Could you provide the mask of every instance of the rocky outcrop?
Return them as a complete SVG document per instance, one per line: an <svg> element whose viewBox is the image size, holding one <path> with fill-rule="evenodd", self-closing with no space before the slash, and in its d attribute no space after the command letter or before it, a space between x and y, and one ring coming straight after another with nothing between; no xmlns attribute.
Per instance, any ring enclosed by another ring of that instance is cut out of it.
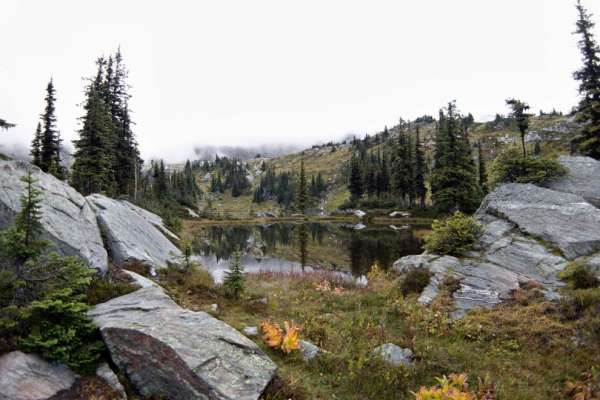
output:
<svg viewBox="0 0 600 400"><path fill-rule="evenodd" d="M538 284L548 299L558 298L558 289L563 285L557 274L564 269L570 260L592 255L600 251L600 211L576 194L561 192L528 184L506 184L497 188L486 197L476 215L476 219L483 227L483 232L473 250L458 257L427 254L405 257L394 263L394 270L402 274L414 268L428 268L432 273L431 281L419 297L420 303L427 304L437 296L440 286L447 277L458 279L461 284L453 296L457 310L454 316L459 317L472 308L492 307L511 297L512 291L527 282L533 281Z"/></svg>
<svg viewBox="0 0 600 400"><path fill-rule="evenodd" d="M148 286L135 292L96 306L89 314L99 327L113 361L128 377L139 393L148 397L153 396L174 399L233 399L244 400L257 399L276 373L276 366L254 343L226 324L203 312L193 312L179 307L158 287Z"/></svg>
<svg viewBox="0 0 600 400"><path fill-rule="evenodd" d="M0 400L39 400L48 399L60 392L60 391L67 390L75 383L77 376L67 367L62 365L52 364L42 359L36 355L23 353L18 351L5 354L0 359Z"/></svg>
<svg viewBox="0 0 600 400"><path fill-rule="evenodd" d="M23 193L23 183L19 180L31 169L33 177L38 181L37 185L41 190L41 210L42 214L41 221L43 228L43 237L53 243L51 250L63 255L76 256L86 260L90 266L104 272L107 268L108 258L94 214L83 196L67 184L33 166L26 163L14 161L0 161L0 230L4 229L12 223L20 208L20 199Z"/></svg>
<svg viewBox="0 0 600 400"><path fill-rule="evenodd" d="M545 186L548 188L557 191L579 195L587 201L597 207L600 207L600 161L587 157L560 156L558 161L567 168L569 174L549 182Z"/></svg>
<svg viewBox="0 0 600 400"><path fill-rule="evenodd" d="M100 378L116 392L120 400L126 400L127 396L125 390L123 386L116 375L107 363L103 363L96 369L96 375Z"/></svg>
<svg viewBox="0 0 600 400"><path fill-rule="evenodd" d="M112 260L117 265L121 266L134 261L141 262L156 268L161 268L167 266L169 262L181 257L181 251L164 235L168 235L175 239L175 235L166 228L161 218L126 201L112 199L99 194L92 194L86 198L96 214L100 228L105 236Z"/></svg>
<svg viewBox="0 0 600 400"><path fill-rule="evenodd" d="M521 232L542 240L558 248L566 258L571 259L590 254L600 250L600 211L587 202L580 196L542 188L529 184L503 184L486 197L477 213L477 217L481 219L488 215L496 217L516 225Z"/></svg>

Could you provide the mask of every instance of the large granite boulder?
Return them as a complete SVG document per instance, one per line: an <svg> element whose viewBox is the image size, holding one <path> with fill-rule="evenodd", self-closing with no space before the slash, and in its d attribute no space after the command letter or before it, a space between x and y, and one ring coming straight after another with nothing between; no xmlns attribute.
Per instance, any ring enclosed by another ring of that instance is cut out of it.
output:
<svg viewBox="0 0 600 400"><path fill-rule="evenodd" d="M128 377L139 393L147 397L153 396L171 399L200 399L257 400L276 372L276 366L259 348L256 344L226 324L203 312L194 312L181 308L172 301L160 287L147 286L135 292L96 306L89 313L100 329L103 338L108 347L112 360Z"/></svg>
<svg viewBox="0 0 600 400"><path fill-rule="evenodd" d="M532 236L558 248L566 258L570 260L600 251L600 210L588 203L580 196L568 193L559 192L529 184L515 184L502 185L496 189L485 198L476 215L480 219L487 215L496 217L514 224L520 232Z"/></svg>
<svg viewBox="0 0 600 400"><path fill-rule="evenodd" d="M104 234L113 261L118 267L134 261L141 262L156 268L166 267L168 263L181 257L181 252L165 235L178 238L165 227L161 218L124 200L115 200L99 194L92 194L86 198L96 215L100 228Z"/></svg>
<svg viewBox="0 0 600 400"><path fill-rule="evenodd" d="M600 162L592 158L579 156L575 157L571 156L562 156L557 160L567 168L569 174L549 182L545 186L553 190L563 192L575 194L580 196L595 206L600 208Z"/></svg>
<svg viewBox="0 0 600 400"><path fill-rule="evenodd" d="M20 199L23 192L23 183L19 180L31 169L33 177L38 181L37 185L42 191L42 200L41 204L43 233L43 237L53 243L52 250L64 255L77 256L87 261L90 266L103 272L107 270L108 258L94 214L83 196L70 186L51 175L43 172L38 168L23 162L13 161L0 161L0 230L9 226L20 209Z"/></svg>
<svg viewBox="0 0 600 400"><path fill-rule="evenodd" d="M42 359L36 355L23 353L18 351L5 354L0 359L0 400L38 400L49 399L61 391L67 390L75 383L77 376L67 367L63 365L52 364Z"/></svg>
<svg viewBox="0 0 600 400"><path fill-rule="evenodd" d="M405 257L394 263L394 271L403 274L414 268L427 268L432 274L431 281L418 298L421 303L428 304L437 296L441 285L448 276L460 280L459 289L453 293L456 308L455 317L460 317L468 310L482 307L490 308L511 297L513 291L525 283L535 281L548 299L559 298L558 289L564 284L557 276L567 265L569 260L596 254L600 249L600 211L588 203L580 196L525 184L507 184L499 187L486 197L476 215L476 219L483 227L483 232L472 250L457 257L426 254Z"/></svg>

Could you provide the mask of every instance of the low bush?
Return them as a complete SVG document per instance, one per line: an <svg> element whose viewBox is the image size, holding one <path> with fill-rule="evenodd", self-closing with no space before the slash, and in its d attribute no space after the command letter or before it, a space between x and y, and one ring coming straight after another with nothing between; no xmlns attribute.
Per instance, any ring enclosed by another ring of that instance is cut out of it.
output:
<svg viewBox="0 0 600 400"><path fill-rule="evenodd" d="M494 161L491 168L491 177L493 185L504 183L530 183L539 184L558 177L565 175L567 172L566 168L557 161L546 157L526 156L524 157L521 152L517 147L512 147L500 154Z"/></svg>
<svg viewBox="0 0 600 400"><path fill-rule="evenodd" d="M441 220L435 220L432 225L432 231L429 235L425 237L425 249L433 253L444 255L458 255L471 249L481 232L481 226L476 222L472 216L468 216L460 212L455 212L451 217Z"/></svg>
<svg viewBox="0 0 600 400"><path fill-rule="evenodd" d="M137 289L136 285L129 282L116 280L110 277L102 278L104 277L95 277L92 281L86 293L86 300L87 304L92 305L103 303L111 299L125 295L134 291Z"/></svg>
<svg viewBox="0 0 600 400"><path fill-rule="evenodd" d="M405 273L400 283L400 290L403 296L406 296L412 293L420 294L430 282L432 275L430 271L424 268L414 268Z"/></svg>

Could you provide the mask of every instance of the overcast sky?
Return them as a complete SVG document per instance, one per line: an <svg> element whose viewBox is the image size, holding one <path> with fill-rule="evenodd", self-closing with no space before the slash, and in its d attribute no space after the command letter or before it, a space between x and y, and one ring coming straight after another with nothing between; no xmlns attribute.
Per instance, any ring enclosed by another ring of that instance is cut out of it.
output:
<svg viewBox="0 0 600 400"><path fill-rule="evenodd" d="M455 98L462 112L471 112L479 119L505 110L504 99L514 96L528 101L535 110L570 109L577 100L576 85L571 76L581 62L573 33L576 16L573 0L434 0L404 1L302 0L172 1L0 0L0 116L19 126L0 135L0 145L29 144L43 105L44 89L51 75L54 79L58 98L57 113L59 128L66 142L75 139L82 110L84 78L94 73L96 57L113 52L120 45L129 70L135 128L144 158L161 156L173 161L191 154L193 144L249 145L266 143L307 144L344 136L349 133L372 133L396 122L399 117L414 118L425 113L434 115L448 101ZM600 0L584 0L584 4L596 15L594 20L600 24Z"/></svg>

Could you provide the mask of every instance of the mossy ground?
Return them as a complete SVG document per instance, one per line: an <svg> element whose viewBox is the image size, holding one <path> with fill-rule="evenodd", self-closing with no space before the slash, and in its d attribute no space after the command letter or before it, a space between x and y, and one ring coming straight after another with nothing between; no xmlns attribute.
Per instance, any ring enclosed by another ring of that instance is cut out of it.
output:
<svg viewBox="0 0 600 400"><path fill-rule="evenodd" d="M247 275L246 290L241 300L234 301L223 296L219 288L212 287L206 272L201 272L200 277L190 279L168 273L161 275L161 282L182 305L191 309L208 311L214 302L219 306L215 316L240 330L247 326L258 326L265 320L281 323L292 320L303 327L301 336L330 352L307 364L296 353L285 357L278 351L267 348L259 337L253 338L278 365L283 384L269 399L409 399L420 386L436 384L435 377L454 372L466 372L472 379L488 377L495 384L497 399L565 399L565 382L575 380L600 364L600 323L597 316L598 310L570 313L565 311L570 300L552 304L539 296L535 286L517 291L514 300L495 309L472 312L462 320L452 321L448 315L452 308L448 295L443 295L431 306L422 306L416 300L416 295L402 296L398 278L380 272L372 278L368 288L360 288L321 273L302 276L273 274ZM411 370L389 366L371 354L373 348L388 341L414 350L415 366ZM341 289L325 291L317 289L324 280ZM266 304L257 300L267 298Z"/></svg>

